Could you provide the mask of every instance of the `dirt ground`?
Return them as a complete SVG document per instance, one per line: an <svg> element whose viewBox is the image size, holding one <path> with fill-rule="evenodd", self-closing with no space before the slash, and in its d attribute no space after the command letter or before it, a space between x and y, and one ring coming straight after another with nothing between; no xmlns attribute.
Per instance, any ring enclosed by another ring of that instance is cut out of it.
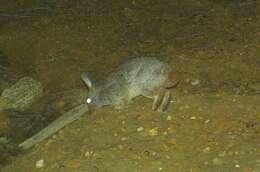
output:
<svg viewBox="0 0 260 172"><path fill-rule="evenodd" d="M10 158L10 163L1 169L1 172L32 172L36 171L47 172L157 172L260 172L260 12L260 2L256 0L203 0L199 1L189 0L163 1L142 0L124 1L90 1L71 1L57 2L54 7L47 3L39 14L33 13L24 15L6 14L0 11L0 50L5 53L9 60L10 66L8 77L12 80L16 80L24 76L30 76L40 81L47 92L55 92L77 88L86 88L80 79L80 74L84 71L90 71L96 79L107 74L117 65L124 60L132 56L158 56L164 58L176 72L181 81L177 88L172 90L173 100L167 112L162 114L151 110L152 100L140 97L132 101L128 108L120 111L110 107L105 107L95 112L86 114L78 120L60 131L52 137L26 152ZM18 7L32 8L34 4L30 1L11 2L7 1L0 8L17 11ZM45 163L42 168L37 168L35 164L41 160ZM6 119L0 115L1 130Z"/></svg>

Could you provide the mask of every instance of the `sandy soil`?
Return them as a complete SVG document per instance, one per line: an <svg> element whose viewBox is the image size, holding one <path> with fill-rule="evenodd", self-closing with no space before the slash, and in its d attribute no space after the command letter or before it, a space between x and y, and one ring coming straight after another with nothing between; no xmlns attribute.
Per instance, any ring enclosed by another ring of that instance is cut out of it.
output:
<svg viewBox="0 0 260 172"><path fill-rule="evenodd" d="M77 88L85 88L80 79L80 73L87 70L93 73L96 79L106 74L122 61L130 56L156 55L165 58L176 71L181 81L177 88L172 90L174 98L166 114L151 111L152 100L140 97L132 101L128 108L121 111L116 110L111 107L105 107L91 114L87 114L79 120L68 126L51 138L38 145L29 151L10 158L11 163L0 170L4 172L53 171L72 172L84 171L89 172L146 172L169 171L184 172L188 171L197 172L213 172L217 171L238 172L260 172L260 166L260 59L260 5L258 1L251 0L229 1L204 0L200 1L185 0L173 1L111 1L107 2L95 1L89 1L73 3L65 2L58 3L53 13L49 12L34 16L11 16L0 25L0 49L9 57L10 65L8 75L13 81L23 76L31 76L41 81L47 91L55 92ZM44 160L44 167L37 170L35 165L38 160ZM24 1L23 7L31 7L32 3ZM0 116L0 124L6 124L5 117ZM6 8L10 8L10 4L6 4ZM0 129L5 128L1 125Z"/></svg>

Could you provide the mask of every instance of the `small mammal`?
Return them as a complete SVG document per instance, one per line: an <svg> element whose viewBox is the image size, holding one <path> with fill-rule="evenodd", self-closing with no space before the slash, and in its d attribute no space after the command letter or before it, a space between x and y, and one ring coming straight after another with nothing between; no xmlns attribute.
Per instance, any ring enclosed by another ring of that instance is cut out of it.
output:
<svg viewBox="0 0 260 172"><path fill-rule="evenodd" d="M103 106L108 105L112 105L117 109L121 109L125 107L132 99L138 96L142 96L153 99L152 109L162 112L166 110L169 103L171 99L171 94L170 89L177 85L178 81L175 77L172 70L168 64L154 57L140 57L136 58L129 59L122 63L118 67L102 80L99 82L93 82L88 73L82 73L81 78L87 86L89 90L89 97L86 102L90 105L90 109L97 109Z"/></svg>

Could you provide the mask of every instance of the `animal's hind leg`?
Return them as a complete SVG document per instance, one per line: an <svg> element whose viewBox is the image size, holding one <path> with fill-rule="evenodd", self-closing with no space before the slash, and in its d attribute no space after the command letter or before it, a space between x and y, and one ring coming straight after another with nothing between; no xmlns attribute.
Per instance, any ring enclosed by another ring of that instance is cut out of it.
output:
<svg viewBox="0 0 260 172"><path fill-rule="evenodd" d="M171 94L170 90L166 90L162 98L162 100L158 110L159 112L163 112L166 111L168 106L171 99Z"/></svg>
<svg viewBox="0 0 260 172"><path fill-rule="evenodd" d="M161 90L157 93L159 94L154 95L153 99L152 110L155 110L153 111L157 110L161 103L163 99L164 92L165 91Z"/></svg>

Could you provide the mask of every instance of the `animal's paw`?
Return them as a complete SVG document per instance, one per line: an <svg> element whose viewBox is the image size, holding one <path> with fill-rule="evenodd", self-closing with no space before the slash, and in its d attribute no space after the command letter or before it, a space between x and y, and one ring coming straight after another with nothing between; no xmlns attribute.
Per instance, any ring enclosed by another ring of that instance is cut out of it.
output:
<svg viewBox="0 0 260 172"><path fill-rule="evenodd" d="M167 110L169 103L171 99L171 92L168 90L163 90L165 91L161 91L156 95L154 97L154 102L153 100L152 110L155 110L153 111L158 110L160 112L165 112Z"/></svg>

